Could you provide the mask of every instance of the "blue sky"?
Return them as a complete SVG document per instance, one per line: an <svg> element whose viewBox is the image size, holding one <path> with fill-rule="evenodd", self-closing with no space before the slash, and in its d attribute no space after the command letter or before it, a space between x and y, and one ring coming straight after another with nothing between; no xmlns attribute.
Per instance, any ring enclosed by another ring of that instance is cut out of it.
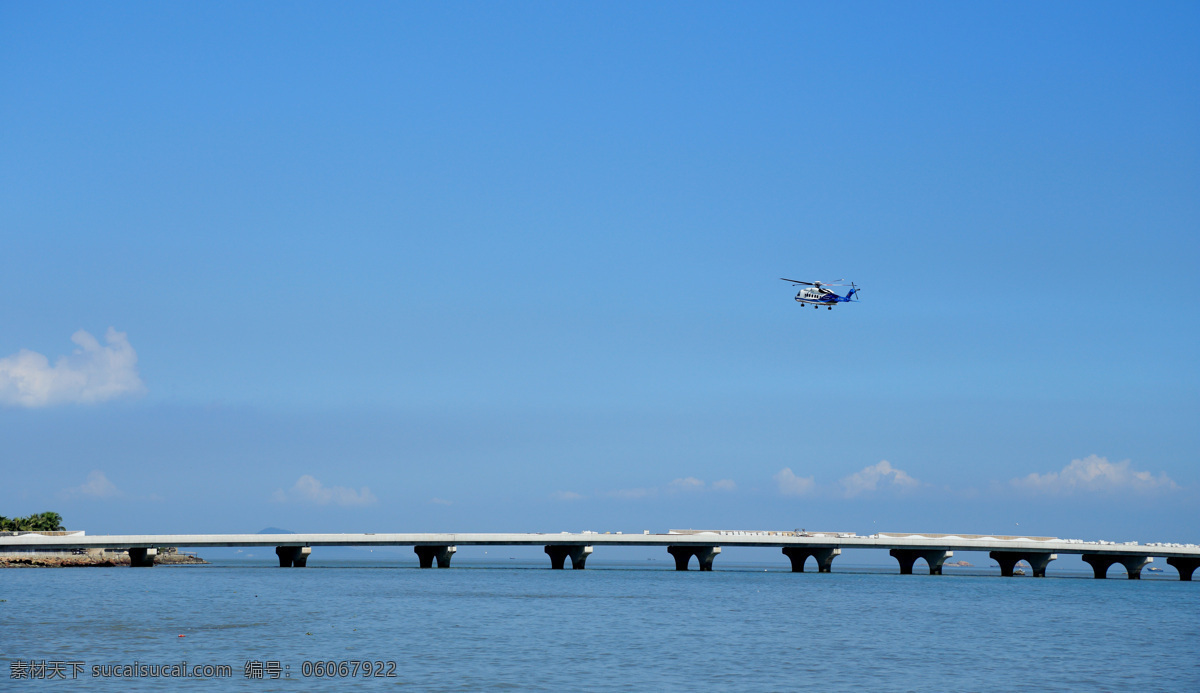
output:
<svg viewBox="0 0 1200 693"><path fill-rule="evenodd" d="M921 4L688 3L522 4L93 4L56 7L7 3L0 8L0 329L0 515L57 510L88 532L251 531L274 525L302 531L664 530L669 527L1006 532L1090 538L1192 541L1200 512L1200 371L1197 364L1200 227L1200 11L1194 3ZM863 302L829 311L802 310L779 277L855 280Z"/></svg>

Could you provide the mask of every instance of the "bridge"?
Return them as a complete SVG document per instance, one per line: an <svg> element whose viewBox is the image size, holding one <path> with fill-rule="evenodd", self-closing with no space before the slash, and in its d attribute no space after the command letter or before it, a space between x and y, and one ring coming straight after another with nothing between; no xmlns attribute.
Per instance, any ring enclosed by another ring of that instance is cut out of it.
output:
<svg viewBox="0 0 1200 693"><path fill-rule="evenodd" d="M284 534L87 535L82 532L45 533L29 532L0 536L0 553L89 549L126 550L134 567L151 567L160 547L274 547L281 567L305 567L314 547L333 546L412 546L422 568L448 568L458 546L543 546L553 569L563 569L569 557L573 569L582 569L596 547L613 546L665 547L680 571L687 571L694 557L701 571L710 571L723 546L779 548L789 560L793 572L803 572L809 558L814 559L818 572L831 572L833 560L846 548L887 550L898 562L901 574L911 574L917 561L925 561L931 575L941 575L943 564L957 551L986 552L999 565L1002 576L1013 576L1018 562L1027 561L1035 577L1044 577L1048 564L1062 554L1077 554L1092 567L1095 579L1105 578L1110 567L1119 563L1129 579L1140 579L1142 569L1158 557L1177 570L1180 581L1190 581L1200 562L1200 546L1195 544L1086 541L1045 537L951 534L880 533L866 536L842 532L702 530L672 530L665 534L579 533L424 533Z"/></svg>

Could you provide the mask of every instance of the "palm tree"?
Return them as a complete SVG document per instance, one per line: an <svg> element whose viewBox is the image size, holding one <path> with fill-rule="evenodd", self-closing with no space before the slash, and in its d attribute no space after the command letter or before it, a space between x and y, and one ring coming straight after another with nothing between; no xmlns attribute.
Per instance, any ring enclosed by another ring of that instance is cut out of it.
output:
<svg viewBox="0 0 1200 693"><path fill-rule="evenodd" d="M26 517L7 518L0 515L0 531L63 531L62 518L60 514L50 511L31 515Z"/></svg>
<svg viewBox="0 0 1200 693"><path fill-rule="evenodd" d="M63 531L61 515L57 513L48 511L34 515L29 518L35 531Z"/></svg>
<svg viewBox="0 0 1200 693"><path fill-rule="evenodd" d="M55 512L46 512L42 514L47 526L48 531L65 531L61 515Z"/></svg>

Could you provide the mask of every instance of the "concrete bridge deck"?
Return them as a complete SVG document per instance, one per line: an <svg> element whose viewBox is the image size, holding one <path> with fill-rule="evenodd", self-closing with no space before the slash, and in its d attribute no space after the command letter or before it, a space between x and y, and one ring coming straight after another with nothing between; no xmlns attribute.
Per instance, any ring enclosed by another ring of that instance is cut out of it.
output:
<svg viewBox="0 0 1200 693"><path fill-rule="evenodd" d="M794 571L801 572L808 557L813 556L821 572L829 572L833 558L846 548L888 550L900 563L901 573L911 573L915 560L924 559L932 574L940 574L943 562L956 551L987 551L1006 575L1011 575L1017 562L1027 561L1037 576L1044 576L1046 565L1060 554L1078 554L1094 568L1096 578L1103 577L1112 564L1121 563L1131 579L1139 578L1142 567L1160 556L1179 571L1181 580L1190 580L1195 567L1200 567L1200 546L1191 544L1091 542L1045 537L943 534L881 533L865 536L844 532L693 530L673 530L666 534L576 533L432 533L95 535L79 533L54 536L32 533L0 536L0 552L10 551L100 548L129 551L135 565L151 564L158 547L275 547L282 566L304 566L313 546L413 546L424 567L436 560L439 566L447 568L457 545L504 546L543 545L556 569L570 556L574 568L582 568L595 546L664 546L676 558L677 568L685 571L692 555L697 557L701 570L711 570L712 562L723 546L779 548L791 559Z"/></svg>

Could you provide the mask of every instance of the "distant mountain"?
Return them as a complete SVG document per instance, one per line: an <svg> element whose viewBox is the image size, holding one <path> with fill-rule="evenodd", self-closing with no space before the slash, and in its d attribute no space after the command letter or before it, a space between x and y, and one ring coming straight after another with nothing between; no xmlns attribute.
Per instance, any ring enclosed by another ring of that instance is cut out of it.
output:
<svg viewBox="0 0 1200 693"><path fill-rule="evenodd" d="M292 531L275 527L269 527L258 531L257 534L296 534Z"/></svg>

